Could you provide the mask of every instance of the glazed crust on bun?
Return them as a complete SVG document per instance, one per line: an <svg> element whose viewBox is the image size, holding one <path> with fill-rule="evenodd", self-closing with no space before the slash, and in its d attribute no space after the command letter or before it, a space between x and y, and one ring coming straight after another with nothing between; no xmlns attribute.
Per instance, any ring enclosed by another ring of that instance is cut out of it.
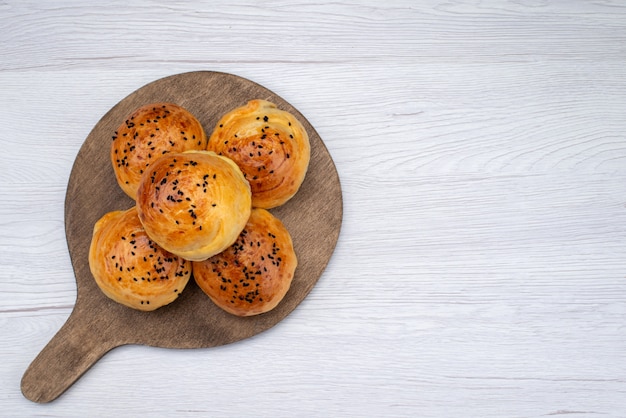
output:
<svg viewBox="0 0 626 418"><path fill-rule="evenodd" d="M188 150L206 150L207 138L203 128L199 121L191 113L181 106L171 103L150 103L137 109L122 122L113 136L110 152L111 161L118 184L127 195L135 199L139 182L142 174L152 162L164 154L171 152L180 152Z"/></svg>
<svg viewBox="0 0 626 418"><path fill-rule="evenodd" d="M310 158L310 147L308 135L302 124L289 112L278 109L276 105L266 100L250 100L246 105L234 109L223 116L219 121L210 137L207 149L228 157L235 161L251 185L253 207L269 209L284 204L297 192L305 178Z"/></svg>
<svg viewBox="0 0 626 418"><path fill-rule="evenodd" d="M221 253L205 261L193 263L193 275L197 284L217 306L232 314L239 316L250 316L265 313L275 308L284 297L289 289L297 266L297 260L289 232L280 220L264 209L253 209L245 227L234 244Z"/></svg>
<svg viewBox="0 0 626 418"><path fill-rule="evenodd" d="M251 209L251 195L249 185L237 165L231 160L208 151L188 151L183 153L169 153L156 160L142 176L137 193L137 206L139 218L149 237L166 250L186 259L194 261L204 260L222 251L235 241L248 220Z"/></svg>
<svg viewBox="0 0 626 418"><path fill-rule="evenodd" d="M98 286L107 297L119 303L138 310L151 311L173 302L184 289L191 275L191 263L164 250L148 238L138 218L136 208L133 207L125 211L108 212L95 224L89 254L89 263L92 274Z"/></svg>

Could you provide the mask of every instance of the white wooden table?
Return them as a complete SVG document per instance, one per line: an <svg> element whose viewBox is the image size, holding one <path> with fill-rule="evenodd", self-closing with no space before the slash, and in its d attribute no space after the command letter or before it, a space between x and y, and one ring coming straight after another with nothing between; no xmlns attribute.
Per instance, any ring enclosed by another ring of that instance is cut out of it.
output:
<svg viewBox="0 0 626 418"><path fill-rule="evenodd" d="M626 3L619 1L433 1L337 2L23 1L0 1L0 142L4 157L0 166L0 415L9 417L160 416L288 417L307 416L529 417L557 416L626 417ZM314 290L290 316L274 328L251 339L213 349L173 350L128 345L112 350L55 402L39 405L24 399L19 386L23 371L68 318L75 301L76 288L64 234L64 196L73 160L90 130L111 107L135 89L164 76L195 70L223 71L246 77L276 92L304 114L325 141L341 175L345 219L335 254Z"/></svg>

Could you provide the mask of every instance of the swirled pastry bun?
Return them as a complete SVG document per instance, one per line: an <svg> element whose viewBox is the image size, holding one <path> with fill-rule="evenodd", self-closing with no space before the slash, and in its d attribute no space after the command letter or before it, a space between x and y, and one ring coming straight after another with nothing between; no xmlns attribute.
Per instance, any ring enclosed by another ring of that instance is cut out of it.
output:
<svg viewBox="0 0 626 418"><path fill-rule="evenodd" d="M189 260L197 261L206 259L222 251L235 241L248 220L251 209L251 195L249 185L237 165L231 160L208 151L188 151L183 153L169 153L156 160L142 176L137 193L137 207L139 217L149 237L166 250Z"/></svg>
<svg viewBox="0 0 626 418"><path fill-rule="evenodd" d="M118 184L127 195L135 199L138 185L142 174L154 160L166 153L206 149L207 139L201 124L191 113L182 107L171 103L151 103L143 106L135 110L118 128L113 137L110 152L111 159Z"/></svg>
<svg viewBox="0 0 626 418"><path fill-rule="evenodd" d="M147 235L138 218L136 208L134 207L125 211L108 212L95 225L89 252L89 266L97 285L107 297L119 303L138 310L151 311L173 302L184 289L191 275L191 263L164 250L154 243Z"/></svg>
<svg viewBox="0 0 626 418"><path fill-rule="evenodd" d="M205 261L193 263L193 274L197 284L217 306L232 314L239 316L251 316L267 312L275 308L284 297L290 287L297 265L297 260L289 232L280 220L264 209L253 209L248 222L235 243L223 252Z"/></svg>
<svg viewBox="0 0 626 418"><path fill-rule="evenodd" d="M301 123L291 113L278 109L274 103L263 100L252 100L245 105L229 112L220 119L209 139L208 149L235 161L251 185L253 207L269 209L284 204L298 191L306 175L310 158L310 147L308 135Z"/></svg>

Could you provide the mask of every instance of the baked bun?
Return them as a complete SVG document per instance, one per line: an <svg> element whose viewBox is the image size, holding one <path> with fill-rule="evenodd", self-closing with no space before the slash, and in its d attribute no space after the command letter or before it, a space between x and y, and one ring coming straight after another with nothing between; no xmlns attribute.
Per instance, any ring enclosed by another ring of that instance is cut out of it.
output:
<svg viewBox="0 0 626 418"><path fill-rule="evenodd" d="M291 284L297 264L297 260L290 235L282 222L265 209L253 209L245 227L234 244L224 251L205 261L192 263L195 281L217 306L232 314L239 316L251 316L267 312L276 307L286 294Z"/></svg>
<svg viewBox="0 0 626 418"><path fill-rule="evenodd" d="M165 249L186 259L195 261L204 260L222 251L234 242L245 225L251 210L251 195L249 185L237 165L231 160L208 151L189 151L182 153L169 153L156 160L142 176L137 193L137 207L139 217L148 235L153 240Z"/></svg>
<svg viewBox="0 0 626 418"><path fill-rule="evenodd" d="M224 115L217 124L209 140L208 149L235 161L251 185L253 207L269 209L284 204L297 192L305 177L310 158L310 147L308 135L301 123L291 113L278 109L274 103L263 100L251 100L244 106L235 109Z"/></svg>
<svg viewBox="0 0 626 418"><path fill-rule="evenodd" d="M110 151L111 160L118 184L128 196L135 199L138 185L142 174L153 161L164 154L170 152L179 152L196 149L201 150L206 149L207 139L201 124L192 114L182 107L171 103L151 103L143 106L134 111L118 128L114 135Z"/></svg>
<svg viewBox="0 0 626 418"><path fill-rule="evenodd" d="M151 311L174 301L184 289L191 275L191 263L164 250L149 239L138 218L136 208L134 207L125 211L108 212L95 225L89 253L89 263L91 272L98 286L107 297L126 306L143 311Z"/></svg>

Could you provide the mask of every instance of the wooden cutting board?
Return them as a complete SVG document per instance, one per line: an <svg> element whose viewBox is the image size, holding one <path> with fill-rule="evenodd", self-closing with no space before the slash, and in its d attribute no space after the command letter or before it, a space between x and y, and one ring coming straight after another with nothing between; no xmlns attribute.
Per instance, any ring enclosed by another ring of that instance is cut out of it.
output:
<svg viewBox="0 0 626 418"><path fill-rule="evenodd" d="M231 343L257 334L275 325L296 308L316 284L332 255L339 235L343 210L341 189L338 174L326 147L313 127L295 108L273 92L249 80L230 74L204 71L178 74L155 81L130 94L103 116L86 139L77 156L69 180L65 204L65 220L67 241L77 284L77 299L73 310L67 321L31 364L22 378L21 388L25 397L36 402L48 402L57 398L110 349L127 344L138 344L170 348L206 348ZM130 208L134 203L117 185L109 157L109 148L113 132L135 108L147 103L163 101L176 103L188 109L200 120L209 136L219 118L226 112L256 98L272 101L280 108L291 112L303 123L310 137L311 147L310 167L301 189L288 203L270 211L281 220L291 233L299 263L289 292L277 308L265 314L246 318L233 316L216 307L192 279L178 300L153 312L136 311L116 303L104 296L97 286L89 270L88 251L94 224L101 216L110 211Z"/></svg>

